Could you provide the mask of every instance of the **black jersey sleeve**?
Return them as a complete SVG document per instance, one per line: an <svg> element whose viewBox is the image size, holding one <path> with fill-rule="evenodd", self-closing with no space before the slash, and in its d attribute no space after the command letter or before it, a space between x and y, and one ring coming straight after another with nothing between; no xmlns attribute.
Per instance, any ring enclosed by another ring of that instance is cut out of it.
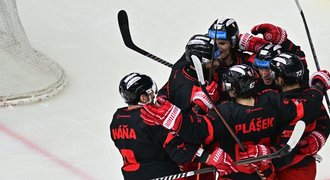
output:
<svg viewBox="0 0 330 180"><path fill-rule="evenodd" d="M307 63L305 59L305 54L301 49L301 47L293 43L291 40L287 39L286 38L286 42L285 40L281 45L284 51L292 53L297 55L302 59L304 64L308 64Z"/></svg>
<svg viewBox="0 0 330 180"><path fill-rule="evenodd" d="M173 81L173 76L177 71L181 71L181 68L185 66L188 63L185 58L185 54L183 54L179 60L174 64L171 71L170 76L168 80L159 91L158 93L158 97L162 97L164 99L169 99L170 97L170 84L169 82Z"/></svg>
<svg viewBox="0 0 330 180"><path fill-rule="evenodd" d="M195 111L191 111L183 115L183 120L182 125L178 133L181 138L189 142L195 143L198 144L210 144L210 142L214 140L213 134L214 136L214 131L213 126L211 121L208 116L196 114Z"/></svg>
<svg viewBox="0 0 330 180"><path fill-rule="evenodd" d="M306 123L309 123L310 120L314 120L315 119L320 115L323 104L322 105L323 95L319 90L313 88L309 88L304 91L303 101L302 99L302 101L304 108L303 107L304 112L304 116L302 120L306 121Z"/></svg>
<svg viewBox="0 0 330 180"><path fill-rule="evenodd" d="M199 150L201 149L201 145L186 142L180 137L178 135L171 132L164 128L160 127L159 127L158 131L158 135L162 144L163 149L164 148L171 159L178 163L192 162L195 160Z"/></svg>

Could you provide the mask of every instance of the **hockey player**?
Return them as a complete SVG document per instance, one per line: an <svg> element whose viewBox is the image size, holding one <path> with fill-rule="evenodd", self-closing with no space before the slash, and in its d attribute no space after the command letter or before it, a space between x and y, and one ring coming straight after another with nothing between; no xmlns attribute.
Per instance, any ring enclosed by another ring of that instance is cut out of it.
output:
<svg viewBox="0 0 330 180"><path fill-rule="evenodd" d="M276 84L273 77L274 73L270 70L270 61L276 56L283 52L290 52L286 49L282 48L282 46L275 44L268 43L261 47L260 51L256 54L256 55L251 56L254 57L253 63L253 67L257 69L260 76L260 79L257 84L256 87L257 92L260 92L266 89L271 89L278 90L279 88ZM309 74L309 70L307 69L307 65L302 62L305 62L305 57L299 57L299 59L300 59L303 64L304 72L303 78L299 80L300 85L303 86L308 86ZM302 54L304 54L302 51L298 51Z"/></svg>
<svg viewBox="0 0 330 180"><path fill-rule="evenodd" d="M240 42L239 35L239 28L236 21L231 18L226 18L222 20L217 19L210 27L208 31L208 36L215 40L216 45L218 46L218 49L215 53L215 57L216 56L220 63L220 72L224 72L230 67L234 65L246 63L248 58L251 55L242 52L238 45L244 42ZM250 49L254 49L258 43L253 44L246 42L245 43L251 45ZM264 39L258 38L261 42ZM267 42L263 41L265 43Z"/></svg>
<svg viewBox="0 0 330 180"><path fill-rule="evenodd" d="M256 87L256 92L260 92L266 89L272 89L277 90L278 87L277 87L275 82L274 81L273 73L270 69L270 65L269 65L272 58L281 53L282 49L282 47L281 46L276 44L276 45L268 43L269 44L264 45L260 50L254 57L253 66L258 72L260 76L260 80L257 82Z"/></svg>
<svg viewBox="0 0 330 180"><path fill-rule="evenodd" d="M207 106L201 101L206 101L208 100L204 94L199 86L197 75L190 55L195 55L200 58L203 68L205 77L208 77L210 72L211 66L215 69L219 66L219 62L217 60L212 63L211 61L212 57L212 51L217 48L214 45L214 41L210 38L204 35L197 34L197 35L192 36L186 45L185 49L185 53L179 61L174 65L167 83L162 89L158 96L168 100L176 106L180 108L183 113L190 112L192 108L196 105L198 105L196 112L199 111L203 112L208 110L211 106L209 102ZM218 81L218 77L217 72L213 74L214 81L208 83L209 84L207 88L214 101L217 102L219 98L218 84L215 81ZM195 170L207 166L199 163L194 164L190 163L182 165L183 171ZM202 174L195 177L190 177L189 180L201 179L214 179L214 173L208 173L206 174ZM201 143L210 147L211 141L207 140Z"/></svg>
<svg viewBox="0 0 330 180"><path fill-rule="evenodd" d="M213 39L214 39L219 49L215 52L215 56L219 59L220 63L220 72L224 72L230 67L234 65L242 64L246 64L251 65L254 61L254 56L250 57L251 53L258 53L261 47L268 43L277 44L282 46L285 52L290 52L295 54L301 57L302 61L306 64L304 52L301 51L299 46L297 46L290 41L287 37L286 31L280 27L267 23L260 24L255 26L251 29L251 33L255 35L259 34L263 34L263 39L252 35L248 33L240 34L239 29L237 23L234 19L230 18L226 18L222 20L217 19L211 26L208 31L208 36Z"/></svg>
<svg viewBox="0 0 330 180"><path fill-rule="evenodd" d="M277 169L277 175L278 179L286 179L299 180L303 179L308 180L313 180L316 176L316 163L313 157L321 148L325 143L329 135L330 127L330 120L324 106L322 106L321 114L315 119L304 119L306 124L305 132L302 139L298 145L297 151L293 151L289 156L284 159L275 160L275 164ZM305 92L306 87L301 85L301 81L304 77L305 68L298 56L288 53L281 53L270 61L270 68L276 77L275 81L282 91L281 94L284 99L302 98ZM279 144L285 144L289 138L290 134L294 127L296 119L280 129L284 131L280 136ZM330 76L327 71L319 71L312 75L312 84L317 80L324 80L329 81L330 80L325 78ZM323 82L328 83L330 82Z"/></svg>
<svg viewBox="0 0 330 180"><path fill-rule="evenodd" d="M194 106L193 99L195 91L202 91L197 88L198 84L197 75L193 63L191 59L191 55L195 55L200 58L203 66L204 76L208 77L210 72L211 66L212 52L214 48L214 41L210 38L204 35L197 34L191 37L187 44L185 48L185 53L182 57L175 66L172 70L167 83L161 90L162 90L158 96L168 100L180 108L183 112L188 111ZM214 91L214 98L213 100L217 101L219 93L214 90L219 86L214 82L210 82L210 91ZM213 68L216 69L219 65L219 61L213 61ZM217 81L219 79L216 74L212 74ZM207 108L203 104L203 108Z"/></svg>
<svg viewBox="0 0 330 180"><path fill-rule="evenodd" d="M262 90L271 88L272 89L277 89L275 82L273 77L271 77L272 74L269 68L269 63L272 58L279 54L283 52L292 53L298 56L303 63L304 67L304 77L300 82L302 86L308 86L309 76L309 70L308 70L304 52L300 50L300 46L298 46L293 43L287 37L286 30L271 24L265 23L255 26L251 31L252 33L257 34L262 32L265 39L271 42L277 42L278 44L273 44L268 43L262 46L258 52L251 56L252 60L250 60L255 68L258 69L262 81L258 82L257 87L258 91L262 91ZM269 37L277 37L270 34L278 34L279 37L273 40ZM249 39L251 35L245 34L242 38ZM274 33L267 33L272 32Z"/></svg>
<svg viewBox="0 0 330 180"><path fill-rule="evenodd" d="M185 75L186 77L190 78L197 75L189 75L189 68L192 64L189 56L191 48L200 48L194 51L199 51L199 56L202 55L210 61L214 61L214 66L212 67L205 68L205 75L209 80L212 79L220 84L221 79L222 75L227 69L233 65L242 64L247 64L251 65L254 59L250 60L250 53L245 53L242 51L247 51L256 53L259 52L260 47L267 43L267 41L261 38L252 36L252 35L247 33L243 34L239 34L239 29L237 24L235 20L231 18L227 18L223 20L216 20L211 26L208 31L207 36L212 39L206 40L211 42L212 45L209 45L202 48L202 45L199 45L197 40L204 35L197 35L190 39L191 45L186 47L186 51L182 57L174 65L168 82L160 91L160 96L166 99L170 98L173 103L177 105L178 104L172 100L176 97L175 94L181 94L179 93L174 93L169 89L177 89L172 87L171 82L174 78L178 71L180 75L184 71L183 67L187 69ZM229 99L226 93L222 93L221 96L220 101ZM269 29L269 33L275 37L278 37L277 34L273 33L273 29ZM186 109L190 110L190 103L188 103L188 108L183 108L183 112ZM213 47L214 41L218 45ZM204 61L203 64L211 64ZM168 97L169 95L174 96L174 98ZM185 100L184 100L181 102L189 102ZM214 54L210 53L212 50ZM177 98L183 97L181 95ZM196 44L192 43L195 42Z"/></svg>
<svg viewBox="0 0 330 180"><path fill-rule="evenodd" d="M208 36L215 41L218 48L214 55L220 63L220 65L216 71L218 72L219 76L219 85L221 84L222 74L226 72L228 68L234 65L245 64L252 65L253 57L251 59L251 53L244 52L246 51L254 53L258 52L262 45L267 44L267 41L261 38L252 36L252 35L247 33L243 34L239 34L239 28L236 21L232 18L226 18L222 20L217 19L210 27L208 31ZM229 96L226 92L222 93L221 92L221 96L220 100L223 101L229 100Z"/></svg>
<svg viewBox="0 0 330 180"><path fill-rule="evenodd" d="M223 86L233 99L233 101L220 103L217 107L223 117L230 125L239 139L246 145L244 152L239 150L238 146L226 128L219 119L219 115L213 110L209 111L206 116L197 116L194 114L187 114L173 113L172 109L167 105L155 106L147 105L141 110L143 118L145 122L154 122L167 128L179 134L180 137L188 141L198 143L203 142L212 135L214 140L220 143L220 147L224 149L231 157L236 157L236 160L269 154L273 148L269 150L275 140L277 129L281 123L288 122L297 118L301 118L312 119L318 112L314 108L321 108L323 94L318 89L311 89L304 95L305 101L294 100L282 101L279 94L274 91L267 91L260 95L255 97L254 89L256 72L250 67L246 65L235 65L228 70L224 75L223 80ZM274 178L273 169L270 160L265 160L258 163L254 163L250 166L239 166L239 173L231 174L224 177L234 179L255 179L259 177L252 166L257 166L267 178ZM329 89L330 83L320 83L325 89ZM305 107L305 111L300 111L298 107ZM330 77L320 77L321 80ZM171 124L171 126L164 126L167 124Z"/></svg>
<svg viewBox="0 0 330 180"><path fill-rule="evenodd" d="M288 39L287 39L285 30L284 30L271 24L264 23L256 26L250 31L254 34L263 33L265 39L268 37L273 37L266 33L270 31L283 35L282 42L278 41L282 46L275 44L268 44L262 47L260 51L254 59L254 66L258 68L263 81L259 81L258 86L260 91L266 88L278 89L273 77L274 73L270 69L270 60L282 52L293 53L296 55L290 63L286 61L286 58L280 58L283 62L287 62L287 66L282 64L281 68L287 68L296 67L292 69L287 69L280 74L288 73L292 70L296 70L302 67L300 62L293 65L295 59L299 58L303 65L303 77L298 77L293 72L285 75L285 79L279 82L283 83L279 89L284 98L297 98L301 97L306 86L308 86L309 76L309 70L308 70L304 52L300 50L300 47L295 45ZM282 165L278 174L280 179L315 179L316 171L316 166L315 159L311 156L316 154L324 144L329 134L329 116L323 105L320 116L310 123L305 122L309 125L304 139L299 143L298 154L293 153L294 159L286 165ZM292 130L294 124L291 124L285 132ZM283 138L284 143L287 139ZM270 41L272 39L266 39ZM284 133L284 135L289 133Z"/></svg>
<svg viewBox="0 0 330 180"><path fill-rule="evenodd" d="M125 180L134 180L138 179L145 180L158 177L180 173L177 163L188 162L202 162L214 167L219 171L220 175L229 174L237 171L230 157L220 147L215 147L210 153L206 153L199 145L189 144L182 141L179 137L174 135L167 130L159 126L152 126L155 124L145 124L140 116L140 110L143 104L153 103L153 100L157 92L157 87L154 81L149 77L145 75L137 73L130 73L123 78L120 82L119 91L125 102L129 106L117 109L113 116L113 119L110 125L110 133L113 141L123 157L124 164L122 168L122 173Z"/></svg>

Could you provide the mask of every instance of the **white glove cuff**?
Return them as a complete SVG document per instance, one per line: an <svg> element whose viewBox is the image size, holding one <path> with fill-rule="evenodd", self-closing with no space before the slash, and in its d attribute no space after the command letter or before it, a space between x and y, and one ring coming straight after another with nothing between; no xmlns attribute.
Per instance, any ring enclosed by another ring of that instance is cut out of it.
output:
<svg viewBox="0 0 330 180"><path fill-rule="evenodd" d="M203 102L203 104L205 104L209 109L213 108L211 101L209 99L204 92L197 92L193 98L192 100L194 103L196 99L197 101L197 99Z"/></svg>
<svg viewBox="0 0 330 180"><path fill-rule="evenodd" d="M178 116L180 115L181 109L177 107L174 104L170 111L167 117L166 118L163 123L163 127L164 127L170 130L174 127L176 121Z"/></svg>

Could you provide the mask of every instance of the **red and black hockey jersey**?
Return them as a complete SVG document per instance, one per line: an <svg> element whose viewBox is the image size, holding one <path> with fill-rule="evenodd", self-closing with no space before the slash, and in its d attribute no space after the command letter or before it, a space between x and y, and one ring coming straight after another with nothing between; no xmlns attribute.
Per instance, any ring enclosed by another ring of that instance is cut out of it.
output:
<svg viewBox="0 0 330 180"><path fill-rule="evenodd" d="M330 131L330 121L329 116L323 104L320 110L316 110L317 107L313 107L310 109L315 110L315 114L320 111L319 117L318 115L315 119L309 119L305 118L303 119L306 124L306 128L303 137L309 133L315 130L323 134L326 139L328 138ZM310 156L307 156L303 154L297 154L296 151L298 147L297 147L284 159L278 159L274 160L276 168L280 170L290 166L301 167L309 164L313 161L315 161L314 157ZM299 88L284 92L280 92L283 99L303 99L305 92L305 88ZM294 127L295 123L291 122L290 124L279 128L283 131L281 134L278 141L279 144L285 144L288 140Z"/></svg>
<svg viewBox="0 0 330 180"><path fill-rule="evenodd" d="M198 145L187 144L164 128L160 126L149 126L145 124L140 116L140 108L134 109L129 111L127 108L119 108L113 116L113 119L110 125L110 130L111 138L121 154L123 158L124 164L122 168L122 173L125 179L125 180L148 179L180 173L177 163L186 162L192 162L199 147Z"/></svg>
<svg viewBox="0 0 330 180"><path fill-rule="evenodd" d="M304 96L305 100L282 100L279 94L272 90L266 91L255 99L255 102L254 106L246 106L230 101L219 104L217 107L223 117L228 123L234 131L238 138L244 143L264 144L272 147L276 142L276 136L279 132L279 128L284 124L304 118L308 119L317 117L318 111L313 109L317 108L321 109L322 95L318 90L310 89ZM215 111L211 111L205 116L197 116L193 113L184 115L185 123L182 123L181 129L179 131L180 137L188 141L198 143L202 143L213 134L214 141L220 142L220 147L224 149L231 157L235 159L238 148L237 144L224 125ZM229 178L238 179L254 179L259 177L255 174L236 173L228 176Z"/></svg>

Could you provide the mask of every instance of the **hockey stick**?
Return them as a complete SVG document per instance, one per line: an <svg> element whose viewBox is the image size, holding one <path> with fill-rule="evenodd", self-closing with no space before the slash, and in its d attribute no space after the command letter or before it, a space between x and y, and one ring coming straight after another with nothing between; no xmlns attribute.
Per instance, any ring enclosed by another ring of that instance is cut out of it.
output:
<svg viewBox="0 0 330 180"><path fill-rule="evenodd" d="M180 178L188 177L200 174L202 174L216 171L217 170L213 167L209 167L205 168L197 170L189 171L177 174L165 176L152 179L153 180L172 180Z"/></svg>
<svg viewBox="0 0 330 180"><path fill-rule="evenodd" d="M309 42L310 46L313 56L316 67L316 68L319 72L321 69L316 54L312 40L308 26L302 9L300 5L298 0L295 0L295 2L300 13L303 21L306 32ZM325 97L328 107L329 112L330 110L330 103L329 98L327 93L325 93Z"/></svg>
<svg viewBox="0 0 330 180"><path fill-rule="evenodd" d="M205 82L203 72L202 65L200 61L197 56L193 55L191 57L197 74L199 83L204 93L210 101L213 107L213 108L224 124L228 130L231 135L242 150L243 151L245 151L245 149L244 147L236 135L231 127L223 117L217 108L215 104L209 95L205 87Z"/></svg>
<svg viewBox="0 0 330 180"><path fill-rule="evenodd" d="M132 40L129 28L128 16L125 10L120 10L118 14L118 22L121 34L124 42L127 47L137 52L154 60L158 62L171 68L173 67L173 64L170 63L148 52L136 46Z"/></svg>
<svg viewBox="0 0 330 180"><path fill-rule="evenodd" d="M193 62L196 72L199 83L204 93L208 95L208 94L205 88L205 81L203 72L201 63L197 56L193 55L192 54L191 58ZM211 97L208 97L211 101L213 101L209 98ZM215 170L213 167L213 171ZM198 170L200 170L199 168Z"/></svg>
<svg viewBox="0 0 330 180"><path fill-rule="evenodd" d="M214 71L214 67L213 66L215 58L214 56L215 52L215 47L217 46L216 42L217 30L219 29L216 29L215 33L215 37L213 38L214 44L212 48L211 64L210 72L209 74L208 81L211 82Z"/></svg>
<svg viewBox="0 0 330 180"><path fill-rule="evenodd" d="M283 148L276 152L269 154L270 155L260 156L255 158L251 158L238 161L235 162L236 165L245 164L247 164L263 160L270 159L279 158L289 154L292 150L296 146L303 134L305 129L305 123L302 121L298 121L295 126L292 134L286 145ZM153 179L151 180L161 180L165 179L167 180L171 180L184 177L188 177L209 172L212 172L216 170L214 167L209 167L201 169L198 170L185 172L173 175L165 176Z"/></svg>

